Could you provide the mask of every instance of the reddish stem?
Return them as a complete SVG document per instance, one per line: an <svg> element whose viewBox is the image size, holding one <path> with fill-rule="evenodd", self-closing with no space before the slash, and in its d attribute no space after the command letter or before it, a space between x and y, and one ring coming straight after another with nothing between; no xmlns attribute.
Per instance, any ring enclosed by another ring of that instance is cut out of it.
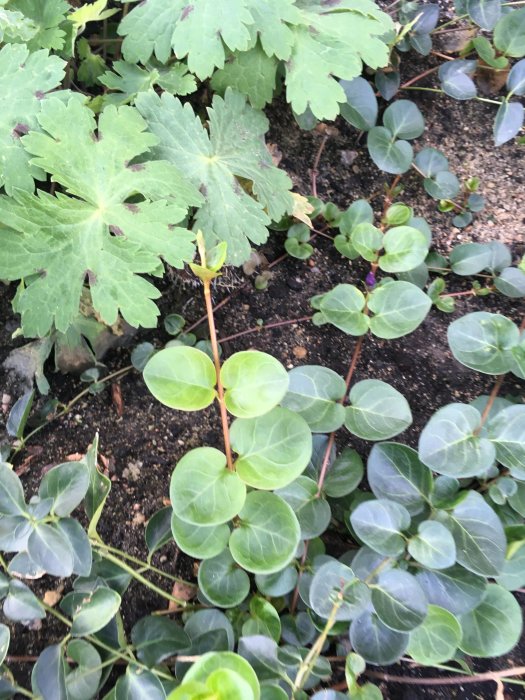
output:
<svg viewBox="0 0 525 700"><path fill-rule="evenodd" d="M311 171L311 183L312 195L317 198L317 182L318 168L321 156L326 144L329 134L325 133L322 138L321 142L315 157L313 165Z"/></svg>

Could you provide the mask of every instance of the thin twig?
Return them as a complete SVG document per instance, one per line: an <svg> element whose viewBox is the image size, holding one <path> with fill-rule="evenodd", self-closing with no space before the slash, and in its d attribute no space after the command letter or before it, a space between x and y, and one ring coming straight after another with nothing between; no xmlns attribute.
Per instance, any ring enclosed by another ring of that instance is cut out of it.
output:
<svg viewBox="0 0 525 700"><path fill-rule="evenodd" d="M253 327L228 336L219 338L218 341L220 343L229 341L246 335L263 331L268 329L310 321L313 315L309 315L295 319L290 319L274 322Z"/></svg>
<svg viewBox="0 0 525 700"><path fill-rule="evenodd" d="M321 156L324 149L329 136L328 137L328 133L324 133L322 139L315 157L313 165L311 171L311 183L312 195L317 198L317 182L318 168Z"/></svg>

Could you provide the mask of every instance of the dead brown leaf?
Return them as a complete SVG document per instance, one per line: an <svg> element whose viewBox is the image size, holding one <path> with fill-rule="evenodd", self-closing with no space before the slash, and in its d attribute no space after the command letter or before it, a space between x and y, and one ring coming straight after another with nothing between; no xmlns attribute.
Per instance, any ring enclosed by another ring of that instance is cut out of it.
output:
<svg viewBox="0 0 525 700"><path fill-rule="evenodd" d="M112 402L115 408L118 417L122 417L123 411L124 406L122 396L120 385L119 383L112 383L111 390Z"/></svg>

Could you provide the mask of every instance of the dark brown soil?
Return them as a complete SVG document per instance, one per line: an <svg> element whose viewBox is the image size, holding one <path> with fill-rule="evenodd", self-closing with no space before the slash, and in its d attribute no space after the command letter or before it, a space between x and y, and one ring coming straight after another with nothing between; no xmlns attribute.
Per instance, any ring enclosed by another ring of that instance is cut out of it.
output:
<svg viewBox="0 0 525 700"><path fill-rule="evenodd" d="M123 416L119 418L109 390L83 398L68 416L50 424L33 439L29 448L37 453L23 477L28 494L35 490L44 470L74 453L84 453L98 431L101 453L107 458L113 486L99 530L106 542L140 558L145 558L144 526L150 516L167 502L171 472L180 456L197 445L221 445L219 417L214 409L188 414L169 410L151 398L138 372L132 371L119 381L123 402ZM480 176L482 193L487 196L487 208L471 227L462 231L452 228L448 216L436 212L434 202L425 195L416 176L408 176L404 200L433 225L435 247L446 252L456 242L497 239L512 245L516 258L524 253L524 221L523 152L510 143L496 151L491 145L491 106L425 98L417 100L427 119L428 130L419 143L443 148L459 176ZM414 425L398 439L414 446L423 426L436 409L452 401L468 401L492 389L492 378L471 371L453 360L446 341L446 326L458 315L478 309L500 310L519 323L524 305L497 297L471 299L459 298L456 314L449 316L434 309L416 333L392 342L367 337L353 380L376 378L387 381L404 393L414 412ZM367 268L340 258L329 240L317 237L312 261L302 262L289 258L275 267L267 291L256 291L251 280L233 281L231 291L222 287L215 289L215 303L232 293L232 301L218 311L215 319L222 338L258 325L310 314L309 298L340 283L363 280ZM345 376L356 340L328 326L318 328L307 322L245 335L222 345L225 357L240 349L254 348L275 354L287 368L302 364L323 364ZM359 197L370 197L376 211L381 212L383 185L393 179L380 174L368 160L364 145L352 128L338 122L339 135L329 138L319 167L318 196L344 207ZM291 174L298 192L310 193L309 171L322 136L298 131L288 110L272 109L273 126L270 138L284 154L281 165ZM462 698L466 700L495 697L495 684L438 687L404 686L390 683L381 685L385 698L392 700L430 698ZM199 289L188 284L166 283L161 305L162 315L182 311L190 324L201 317L204 309ZM47 619L39 632L15 626L11 654L36 654L61 632L59 624ZM165 607L165 601L143 588L132 584L125 598L122 612L127 630L141 616ZM0 291L0 316L4 321L0 333L0 362L19 341L9 339L17 324L9 305L15 287L1 286ZM193 563L170 546L155 556L155 563L173 573L193 578ZM51 394L65 403L86 387L75 377L50 373ZM472 663L476 670L498 669L524 664L525 640L510 655L494 660ZM108 373L129 364L129 350L121 349L106 357ZM161 329L137 334L137 341L148 340L160 348L170 337ZM270 261L282 254L283 235L277 233L263 251ZM437 671L423 671L404 665L387 669L397 675L437 675ZM11 376L0 376L0 388L16 401L18 389ZM365 458L370 446L343 433L339 445L353 444ZM523 394L524 383L508 377L501 393ZM508 685L504 697L524 698L524 690ZM56 580L43 580L36 586L40 592L56 587ZM26 669L13 666L14 674L27 681ZM17 458L17 467L28 455L28 450ZM206 326L199 326L196 332L206 336Z"/></svg>

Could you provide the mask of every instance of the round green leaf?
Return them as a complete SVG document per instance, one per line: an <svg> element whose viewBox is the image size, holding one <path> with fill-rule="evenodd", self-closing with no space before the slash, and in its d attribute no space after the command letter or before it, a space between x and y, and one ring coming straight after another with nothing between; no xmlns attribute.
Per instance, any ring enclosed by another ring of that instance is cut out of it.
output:
<svg viewBox="0 0 525 700"><path fill-rule="evenodd" d="M390 385L380 380L368 379L356 383L352 388L349 395L350 404L345 410L345 427L352 433L366 440L384 440L403 432L412 422L412 416L409 405L404 396Z"/></svg>
<svg viewBox="0 0 525 700"><path fill-rule="evenodd" d="M19 622L45 618L46 613L39 600L29 588L23 582L13 579L9 583L8 593L4 601L3 612L8 619Z"/></svg>
<svg viewBox="0 0 525 700"><path fill-rule="evenodd" d="M20 480L11 468L6 464L0 461L0 515L4 516L7 515L20 516L26 514L27 510L25 502L23 488Z"/></svg>
<svg viewBox="0 0 525 700"><path fill-rule="evenodd" d="M166 694L160 681L154 673L128 665L126 673L119 678L115 687L115 700L143 700L145 697L148 700L165 700Z"/></svg>
<svg viewBox="0 0 525 700"><path fill-rule="evenodd" d="M259 700L260 696L260 689L259 682L255 673L249 663L240 656L232 652L213 652L202 655L189 669L184 678L184 682L195 681L204 683L213 672L223 669L235 672L248 684L253 694L254 700Z"/></svg>
<svg viewBox="0 0 525 700"><path fill-rule="evenodd" d="M217 449L209 447L201 447L192 450L182 457L172 474L170 486L170 498L174 512L178 518L190 524L210 526L227 522L237 515L243 506L246 496L246 488L237 473L227 469L225 455Z"/></svg>
<svg viewBox="0 0 525 700"><path fill-rule="evenodd" d="M309 540L319 536L327 530L331 517L331 511L329 503L322 497L317 496L318 487L316 482L306 476L300 476L291 483L275 492L291 506L299 522L302 540Z"/></svg>
<svg viewBox="0 0 525 700"><path fill-rule="evenodd" d="M383 124L392 133L395 138L406 139L413 139L421 136L424 130L424 118L416 104L409 100L398 100L388 106L383 115Z"/></svg>
<svg viewBox="0 0 525 700"><path fill-rule="evenodd" d="M500 576L496 577L496 582L508 590L513 591L524 587L525 583L525 540L521 540L516 542L512 542L508 548L506 558Z"/></svg>
<svg viewBox="0 0 525 700"><path fill-rule="evenodd" d="M281 623L279 615L276 609L270 602L259 596L253 596L249 605L250 618L242 625L242 636L257 636L262 635L270 638L277 642L281 639Z"/></svg>
<svg viewBox="0 0 525 700"><path fill-rule="evenodd" d="M221 371L221 380L226 390L225 395L225 401L228 411L238 418L251 418L263 415L276 406L284 396L288 388L288 374L280 362L270 355L257 351L243 351L234 354L224 362Z"/></svg>
<svg viewBox="0 0 525 700"><path fill-rule="evenodd" d="M421 625L411 633L409 645L407 650L409 655L418 663L431 666L439 663L443 663L452 658L461 640L462 633L460 624L455 616L443 608L429 604L427 616Z"/></svg>
<svg viewBox="0 0 525 700"><path fill-rule="evenodd" d="M428 253L428 246L426 238L418 229L408 226L397 226L388 230L383 237L383 246L385 253L380 257L378 262L380 269L386 272L395 273L410 271L414 269L423 263Z"/></svg>
<svg viewBox="0 0 525 700"><path fill-rule="evenodd" d="M514 477L521 480L525 480L525 405L513 405L497 413L487 426L487 434L496 449L496 457L499 462L509 469Z"/></svg>
<svg viewBox="0 0 525 700"><path fill-rule="evenodd" d="M350 568L338 561L329 561L321 566L315 573L310 586L309 595L310 606L316 614L327 620L331 615L334 604L338 601L340 593L342 593L342 601L335 615L336 620L344 621L353 619L358 616L368 607L370 598L369 590L365 584L358 580Z"/></svg>
<svg viewBox="0 0 525 700"><path fill-rule="evenodd" d="M83 499L88 489L90 481L88 468L85 462L80 461L61 464L48 471L44 476L39 486L39 495L40 499L53 498L52 512L61 517L69 515Z"/></svg>
<svg viewBox="0 0 525 700"><path fill-rule="evenodd" d="M67 646L67 663L74 662L75 668L69 668L65 680L68 700L85 700L96 696L102 674L101 661L100 655L95 647L84 640L78 639L73 639Z"/></svg>
<svg viewBox="0 0 525 700"><path fill-rule="evenodd" d="M374 335L386 339L398 338L412 332L422 323L431 307L432 303L429 297L420 289L411 283L402 281L393 281L376 287L370 294L368 302L368 308L374 315L370 320L370 329Z"/></svg>
<svg viewBox="0 0 525 700"><path fill-rule="evenodd" d="M404 506L412 515L421 512L428 500L432 490L432 473L419 459L416 451L405 445L389 442L374 445L370 453L367 464L367 477L370 487L376 498L392 500Z"/></svg>
<svg viewBox="0 0 525 700"><path fill-rule="evenodd" d="M491 467L495 460L496 452L494 445L487 439L478 436L476 432L480 424L481 414L473 407L466 404L450 404L436 411L421 433L418 450L421 461L437 473L455 477L465 477L481 475Z"/></svg>
<svg viewBox="0 0 525 700"><path fill-rule="evenodd" d="M373 161L379 169L392 174L401 174L407 171L410 167L413 157L413 150L411 145L406 140L396 140L390 131L384 127L373 127L368 134L367 145L370 156Z"/></svg>
<svg viewBox="0 0 525 700"><path fill-rule="evenodd" d="M450 255L450 264L453 272L458 275L467 276L474 275L490 267L492 255L489 245L478 243L467 243L455 246Z"/></svg>
<svg viewBox="0 0 525 700"><path fill-rule="evenodd" d="M487 585L486 579L472 573L461 566L456 565L448 569L440 571L422 570L417 573L416 577L420 585L424 590L429 603L444 608L456 616L474 609L481 601L485 593Z"/></svg>
<svg viewBox="0 0 525 700"><path fill-rule="evenodd" d="M287 393L281 402L282 406L298 414L306 421L313 432L331 432L338 429L342 425L344 418L344 408L339 402L345 394L346 390L345 382L338 374L326 367L315 365L308 365L292 369L289 373L289 387Z"/></svg>
<svg viewBox="0 0 525 700"><path fill-rule="evenodd" d="M121 597L117 592L109 588L101 587L93 591L86 593L75 610L73 616L73 623L70 631L72 636L76 637L80 637L92 634L100 630L107 625L119 610L121 602Z"/></svg>
<svg viewBox="0 0 525 700"><path fill-rule="evenodd" d="M68 539L62 531L58 529L56 524L37 523L34 528L29 537L27 545L28 553L34 563L48 573L54 576L65 577L69 576L73 573L74 565L74 559L72 547Z"/></svg>
<svg viewBox="0 0 525 700"><path fill-rule="evenodd" d="M212 361L205 353L193 347L181 346L165 348L153 355L146 365L143 374L146 385L155 398L171 408L188 411L200 410L210 405L213 401L216 395L215 389L216 377L215 369Z"/></svg>
<svg viewBox="0 0 525 700"><path fill-rule="evenodd" d="M296 568L292 564L273 574L266 575L258 574L254 577L258 590L264 595L272 598L283 596L291 592L297 583L298 575Z"/></svg>
<svg viewBox="0 0 525 700"><path fill-rule="evenodd" d="M239 524L231 535L229 543L231 554L240 566L252 573L270 574L280 570L292 560L300 540L300 526L290 506L277 495L266 492L250 492L247 497L245 504L239 515Z"/></svg>
<svg viewBox="0 0 525 700"><path fill-rule="evenodd" d="M240 455L235 463L238 477L250 486L261 489L270 490L285 486L295 479L302 473L308 464L312 453L312 436L306 421L300 416L285 408L278 407L260 417L248 419L237 419L232 425L230 431L232 449Z"/></svg>
<svg viewBox="0 0 525 700"><path fill-rule="evenodd" d="M409 634L392 630L381 622L377 614L366 612L351 622L350 631L350 640L353 650L364 658L366 662L375 665L389 665L398 660L406 651L409 641Z"/></svg>
<svg viewBox="0 0 525 700"><path fill-rule="evenodd" d="M352 80L341 80L340 84L344 91L348 102L341 104L340 109L341 116L348 122L359 130L366 131L375 126L378 112L378 103L373 89L368 81L361 77L357 77Z"/></svg>
<svg viewBox="0 0 525 700"><path fill-rule="evenodd" d="M65 682L65 663L62 645L51 645L44 649L33 668L32 675L32 683L33 689L37 695L47 700L68 700Z"/></svg>
<svg viewBox="0 0 525 700"><path fill-rule="evenodd" d="M190 647L191 643L190 638L178 624L165 617L151 615L140 619L134 626L131 633L131 639L139 660L151 667L160 663L165 659L175 655L181 651Z"/></svg>
<svg viewBox="0 0 525 700"><path fill-rule="evenodd" d="M425 178L423 182L425 191L432 197L437 200L444 199L453 199L457 196L461 189L461 184L457 176L447 170L436 173L433 177Z"/></svg>
<svg viewBox="0 0 525 700"><path fill-rule="evenodd" d="M0 624L0 665L3 664L9 648L10 640L10 631L8 627L4 624Z"/></svg>
<svg viewBox="0 0 525 700"><path fill-rule="evenodd" d="M420 523L418 527L418 534L409 541L408 546L408 551L414 559L430 569L445 569L454 565L456 560L456 548L454 540L449 530L442 524L436 521L427 520Z"/></svg>
<svg viewBox="0 0 525 700"><path fill-rule="evenodd" d="M525 272L516 267L506 267L501 272L499 276L494 279L494 284L497 290L506 296L513 298L521 298L525 296Z"/></svg>
<svg viewBox="0 0 525 700"><path fill-rule="evenodd" d="M458 319L450 324L447 335L451 350L455 358L464 365L472 369L488 374L496 375L506 373L511 369L512 361L511 349L519 342L520 333L517 326L509 319L502 315L485 312L474 312Z"/></svg>
<svg viewBox="0 0 525 700"><path fill-rule="evenodd" d="M499 147L519 134L524 122L525 110L522 104L516 101L510 102L504 101L498 108L494 122L493 133L495 146Z"/></svg>
<svg viewBox="0 0 525 700"><path fill-rule="evenodd" d="M350 516L350 522L357 536L367 545L375 551L386 556L398 556L403 553L405 546L405 540L401 533L409 527L411 518L407 509L395 502L383 499L371 500L360 503L352 512Z"/></svg>
<svg viewBox="0 0 525 700"><path fill-rule="evenodd" d="M500 574L504 564L507 543L503 526L498 516L478 492L471 490L454 509L451 514L443 517L444 524L450 529L455 540L458 563L474 573L484 576L493 577Z"/></svg>
<svg viewBox="0 0 525 700"><path fill-rule="evenodd" d="M449 165L447 159L441 151L433 148L427 147L418 152L414 159L414 163L426 178L431 178L441 171L448 171Z"/></svg>
<svg viewBox="0 0 525 700"><path fill-rule="evenodd" d="M227 547L218 555L202 562L199 567L198 578L199 586L206 598L215 605L222 608L234 607L240 604L247 596L250 590L250 581L246 572L239 568L232 557Z"/></svg>
<svg viewBox="0 0 525 700"><path fill-rule="evenodd" d="M461 616L462 639L459 645L462 650L469 655L483 658L500 656L510 651L517 643L521 635L523 625L521 609L514 595L497 584L489 584L485 596L479 605L473 610Z"/></svg>
<svg viewBox="0 0 525 700"><path fill-rule="evenodd" d="M372 262L376 260L378 252L383 246L383 236L380 230L367 221L359 224L352 230L351 237L351 242L354 249L366 260Z"/></svg>
<svg viewBox="0 0 525 700"><path fill-rule="evenodd" d="M208 526L189 523L182 520L172 513L171 518L171 531L179 549L188 555L196 559L208 559L214 557L224 550L227 545L230 534L230 529L226 523Z"/></svg>
<svg viewBox="0 0 525 700"><path fill-rule="evenodd" d="M512 10L501 19L497 24L494 31L494 43L497 49L507 56L521 58L525 53L525 8Z"/></svg>
<svg viewBox="0 0 525 700"><path fill-rule="evenodd" d="M427 613L427 600L423 590L418 583L416 578L407 572L395 569L379 573L377 583L372 586L371 598L376 612L381 621L388 627L398 632L406 632L414 629L422 623Z"/></svg>
<svg viewBox="0 0 525 700"><path fill-rule="evenodd" d="M334 498L340 498L354 491L363 479L364 469L362 460L358 453L353 449L345 448L341 453L329 466L323 485L323 492L328 496Z"/></svg>
<svg viewBox="0 0 525 700"><path fill-rule="evenodd" d="M319 311L313 316L313 324L318 325L329 323L350 335L359 336L364 334L368 330L369 322L368 317L362 312L365 306L365 297L355 286L347 284L339 284L327 293L313 297L311 301L311 306Z"/></svg>

